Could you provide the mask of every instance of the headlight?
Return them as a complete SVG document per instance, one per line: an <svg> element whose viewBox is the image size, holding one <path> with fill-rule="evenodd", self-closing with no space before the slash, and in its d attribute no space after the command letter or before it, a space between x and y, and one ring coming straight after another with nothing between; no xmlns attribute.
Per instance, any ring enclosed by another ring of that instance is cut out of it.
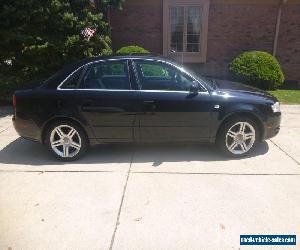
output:
<svg viewBox="0 0 300 250"><path fill-rule="evenodd" d="M280 112L280 104L281 103L278 102L274 103L271 107L274 113L279 112Z"/></svg>

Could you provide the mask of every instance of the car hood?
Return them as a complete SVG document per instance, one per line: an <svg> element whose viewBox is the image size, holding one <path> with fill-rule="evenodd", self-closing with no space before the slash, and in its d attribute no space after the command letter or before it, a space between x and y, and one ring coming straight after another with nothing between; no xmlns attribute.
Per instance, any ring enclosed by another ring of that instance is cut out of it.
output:
<svg viewBox="0 0 300 250"><path fill-rule="evenodd" d="M214 82L217 86L217 91L226 92L228 92L232 94L246 94L254 96L257 96L265 98L270 99L273 101L277 101L276 98L267 92L254 87L248 85L230 81L225 80L221 80L215 79Z"/></svg>

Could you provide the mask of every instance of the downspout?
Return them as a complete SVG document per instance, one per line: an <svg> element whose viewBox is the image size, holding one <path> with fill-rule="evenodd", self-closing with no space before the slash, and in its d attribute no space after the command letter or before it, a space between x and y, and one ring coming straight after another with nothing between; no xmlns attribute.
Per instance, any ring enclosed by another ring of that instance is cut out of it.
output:
<svg viewBox="0 0 300 250"><path fill-rule="evenodd" d="M164 46L165 46L164 43L164 16L163 18L164 12L164 5L163 0L160 1L161 7L161 36L162 34L161 39L162 49L161 53L162 51L161 55L167 56L165 55Z"/></svg>
<svg viewBox="0 0 300 250"><path fill-rule="evenodd" d="M107 14L107 20L109 27L109 32L110 38L112 34L111 19L111 6L109 5L107 9L106 16Z"/></svg>
<svg viewBox="0 0 300 250"><path fill-rule="evenodd" d="M276 28L275 33L273 47L273 56L276 56L278 44L278 40L280 28L281 20L282 11L282 7L286 4L288 0L281 0L281 2L278 9L276 24Z"/></svg>

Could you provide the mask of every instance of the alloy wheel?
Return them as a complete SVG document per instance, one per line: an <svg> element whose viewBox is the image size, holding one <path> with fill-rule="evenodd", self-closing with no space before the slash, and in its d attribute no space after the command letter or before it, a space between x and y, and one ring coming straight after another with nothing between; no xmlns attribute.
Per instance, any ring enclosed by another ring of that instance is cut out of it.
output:
<svg viewBox="0 0 300 250"><path fill-rule="evenodd" d="M250 123L246 122L238 122L231 126L226 135L226 146L229 151L233 154L236 155L240 155L246 153L251 149L255 142L256 137L254 128Z"/></svg>
<svg viewBox="0 0 300 250"><path fill-rule="evenodd" d="M68 125L59 125L52 130L50 136L50 143L51 147L56 154L61 157L66 158L71 158L75 156L79 153L80 150L82 145L81 138L77 130L74 128Z"/></svg>

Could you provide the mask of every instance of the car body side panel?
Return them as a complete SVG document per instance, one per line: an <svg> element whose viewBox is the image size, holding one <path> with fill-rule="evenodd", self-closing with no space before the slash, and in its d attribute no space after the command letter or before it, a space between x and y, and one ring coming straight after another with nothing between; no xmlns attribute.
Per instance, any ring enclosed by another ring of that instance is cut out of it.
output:
<svg viewBox="0 0 300 250"><path fill-rule="evenodd" d="M63 119L67 118L72 119L81 125L91 140L96 138L93 131L86 120L81 114L78 109L76 94L75 92L61 93L63 91L38 89L36 90L20 91L16 92L17 98L17 106L15 118L15 126L19 127L18 131L25 137L29 137L35 140L42 142L43 131L51 121L58 118ZM31 127L31 134L25 133L26 127Z"/></svg>
<svg viewBox="0 0 300 250"><path fill-rule="evenodd" d="M120 91L116 90L112 91L90 90L80 90L78 96L78 108L80 113L92 128L99 143L108 142L133 142L135 139L134 132L134 128L137 128L138 124L136 120L136 116L138 108L137 105L137 91Z"/></svg>
<svg viewBox="0 0 300 250"><path fill-rule="evenodd" d="M177 92L141 91L140 94L140 100L141 112L139 113L140 127L140 139L142 142L163 141L193 141L195 142L208 141L210 136L211 114L210 112L212 107L210 96L208 93L201 93Z"/></svg>

